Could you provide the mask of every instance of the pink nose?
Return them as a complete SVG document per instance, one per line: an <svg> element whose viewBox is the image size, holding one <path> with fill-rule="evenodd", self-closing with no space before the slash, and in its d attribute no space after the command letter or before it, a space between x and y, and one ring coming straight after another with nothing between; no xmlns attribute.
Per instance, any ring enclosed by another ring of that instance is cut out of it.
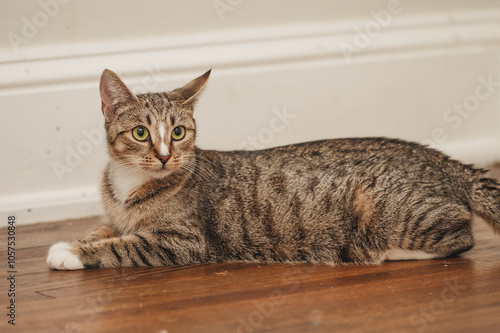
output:
<svg viewBox="0 0 500 333"><path fill-rule="evenodd" d="M164 164L166 164L170 157L169 155L165 156L155 156Z"/></svg>

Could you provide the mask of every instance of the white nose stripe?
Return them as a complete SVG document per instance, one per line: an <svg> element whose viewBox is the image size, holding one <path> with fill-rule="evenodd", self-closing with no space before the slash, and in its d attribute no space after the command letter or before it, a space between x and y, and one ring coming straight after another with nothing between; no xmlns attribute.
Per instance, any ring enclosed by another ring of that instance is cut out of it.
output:
<svg viewBox="0 0 500 333"><path fill-rule="evenodd" d="M166 144L165 143L165 126L163 122L160 122L159 128L158 128L160 136L161 143L160 150L160 155L163 156L168 156L169 154L168 148Z"/></svg>
<svg viewBox="0 0 500 333"><path fill-rule="evenodd" d="M166 144L162 142L161 144L160 155L163 156L168 156L169 154L168 148Z"/></svg>

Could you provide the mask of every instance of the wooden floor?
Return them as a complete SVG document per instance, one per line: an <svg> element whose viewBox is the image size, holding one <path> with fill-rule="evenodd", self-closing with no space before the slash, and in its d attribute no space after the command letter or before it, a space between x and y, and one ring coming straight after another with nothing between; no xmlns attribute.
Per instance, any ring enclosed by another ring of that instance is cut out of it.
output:
<svg viewBox="0 0 500 333"><path fill-rule="evenodd" d="M2 277L2 318L0 332L247 332L500 332L500 241L485 224L476 221L474 225L476 245L472 250L457 258L442 260L387 262L379 266L271 265L247 264L211 264L166 268L131 268L73 271L52 271L46 266L45 259L50 245L57 241L70 239L91 230L99 221L95 218L82 220L17 227L16 327L7 324L6 312L8 287ZM6 263L6 232L4 227L0 242L2 263Z"/></svg>

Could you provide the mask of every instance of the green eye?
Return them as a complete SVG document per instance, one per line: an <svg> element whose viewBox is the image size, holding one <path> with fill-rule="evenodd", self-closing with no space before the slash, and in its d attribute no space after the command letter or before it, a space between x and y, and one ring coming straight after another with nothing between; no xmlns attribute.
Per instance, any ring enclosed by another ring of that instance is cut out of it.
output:
<svg viewBox="0 0 500 333"><path fill-rule="evenodd" d="M179 127L175 127L171 134L172 138L172 139L176 140L180 140L184 138L185 134L185 128L181 126L177 126Z"/></svg>
<svg viewBox="0 0 500 333"><path fill-rule="evenodd" d="M149 139L149 132L146 128L142 126L138 126L133 129L132 132L134 138L139 141L145 141Z"/></svg>

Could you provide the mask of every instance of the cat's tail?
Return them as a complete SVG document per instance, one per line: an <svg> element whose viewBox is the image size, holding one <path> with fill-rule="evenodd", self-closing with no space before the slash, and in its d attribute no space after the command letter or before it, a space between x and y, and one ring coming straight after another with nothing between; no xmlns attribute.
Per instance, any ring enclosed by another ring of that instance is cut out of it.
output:
<svg viewBox="0 0 500 333"><path fill-rule="evenodd" d="M470 195L469 203L474 213L475 213L484 219L492 228L496 233L500 235L500 184L494 179L480 176L474 181Z"/></svg>

